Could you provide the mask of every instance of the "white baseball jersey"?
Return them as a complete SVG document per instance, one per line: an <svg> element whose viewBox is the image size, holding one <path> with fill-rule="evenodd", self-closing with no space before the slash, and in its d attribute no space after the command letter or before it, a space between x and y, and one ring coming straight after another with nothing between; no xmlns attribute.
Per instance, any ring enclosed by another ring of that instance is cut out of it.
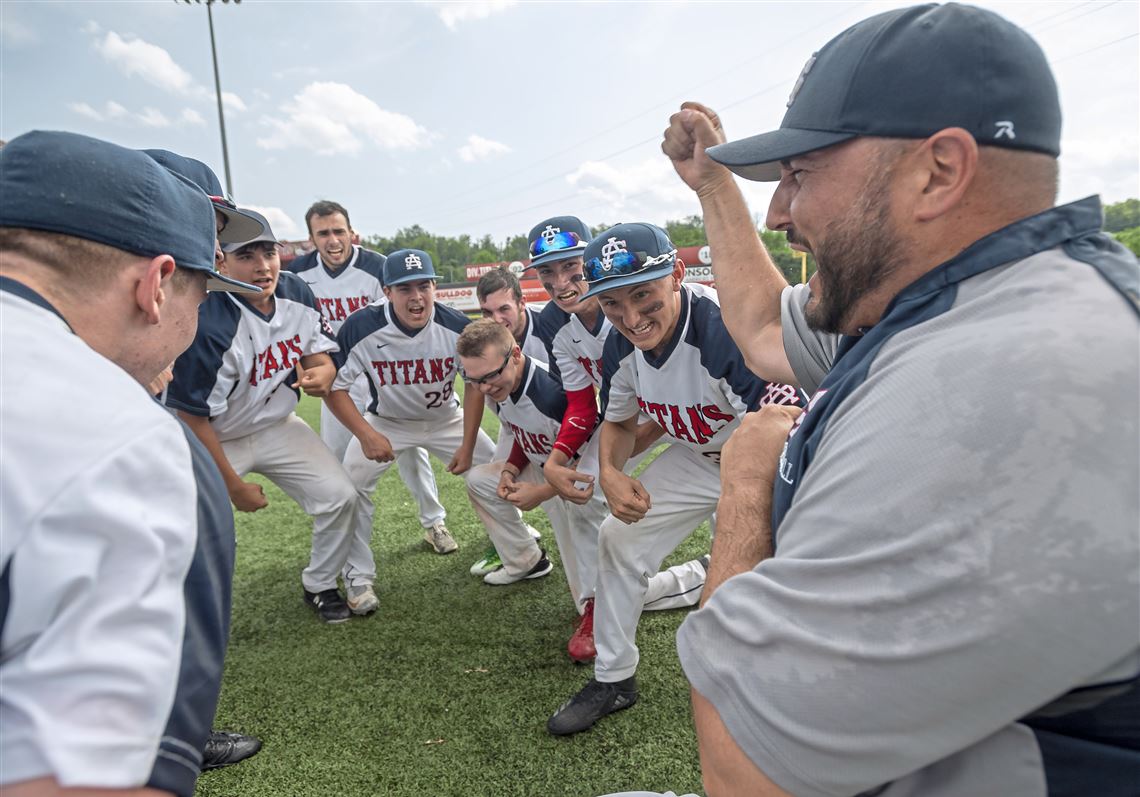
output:
<svg viewBox="0 0 1140 797"><path fill-rule="evenodd" d="M200 444L123 369L93 351L42 296L12 279L0 278L0 334L5 346L0 383L0 457L6 465L0 491L0 697L0 786L39 777L106 788L151 783L184 797L192 794L208 723L212 721L228 627L233 528L224 486ZM91 387L75 402L75 385ZM73 400L62 402L70 386Z"/></svg>
<svg viewBox="0 0 1140 797"><path fill-rule="evenodd" d="M457 370L456 340L470 321L465 314L436 302L430 322L419 330L408 330L401 325L389 304L368 306L350 317L343 325L338 336L340 352L334 359L339 370L332 389L347 390L361 374L367 375L371 397L366 410L384 418L406 420L427 420L449 416L458 409L459 403L454 393L454 380Z"/></svg>
<svg viewBox="0 0 1140 797"><path fill-rule="evenodd" d="M660 357L641 351L615 330L605 342L603 386L601 392L602 415L607 421L622 422L642 412L661 426L671 440L718 462L720 449L740 423L741 415L766 404L802 404L800 392L790 386L767 382L749 371L739 350L723 324L716 290L697 284L682 285L680 315L673 337Z"/></svg>
<svg viewBox="0 0 1140 797"><path fill-rule="evenodd" d="M354 245L351 259L338 270L331 270L323 263L318 251L314 250L292 261L287 268L291 272L297 274L310 288L316 297L322 313L335 334L350 314L371 303L387 301L382 288L382 271L386 258L379 253Z"/></svg>
<svg viewBox="0 0 1140 797"><path fill-rule="evenodd" d="M541 468L550 454L552 446L557 436L567 405L566 396L558 382L549 374L546 365L528 356L525 361L524 372L519 387L500 403L494 403L494 408L504 428L509 430L514 440L536 467Z"/></svg>
<svg viewBox="0 0 1140 797"><path fill-rule="evenodd" d="M547 345L539 334L540 312L528 306L524 307L527 320L527 324L523 334L523 338L519 345L523 354L544 365L550 363L550 355L547 349Z"/></svg>
<svg viewBox="0 0 1140 797"><path fill-rule="evenodd" d="M600 311L594 329L587 329L577 315L567 314L552 301L547 304L539 315L538 336L542 338L548 351L548 362L551 374L561 382L565 391L581 390L591 385L599 389L602 383L602 364L604 343L612 327L610 323Z"/></svg>
<svg viewBox="0 0 1140 797"><path fill-rule="evenodd" d="M211 293L200 307L198 333L192 346L177 359L165 404L194 415L208 416L221 442L255 433L292 413L299 398L299 390L291 386L296 380L295 363L304 355L337 351L336 340L328 323L323 319L315 297L299 277L289 272L281 272L275 294L275 308L269 316L264 315L233 293Z"/></svg>

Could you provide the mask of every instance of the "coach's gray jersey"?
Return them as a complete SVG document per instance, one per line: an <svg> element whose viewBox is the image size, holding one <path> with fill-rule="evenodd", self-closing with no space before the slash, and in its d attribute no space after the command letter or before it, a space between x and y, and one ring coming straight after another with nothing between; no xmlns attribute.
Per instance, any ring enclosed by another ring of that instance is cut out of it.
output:
<svg viewBox="0 0 1140 797"><path fill-rule="evenodd" d="M737 744L778 786L802 797L837 797L866 792L884 797L1136 795L1140 778L1140 502L1140 331L1136 311L1137 259L1097 231L1101 210L1094 198L1054 209L992 234L906 288L862 341L847 338L794 432L776 484L796 490L778 526L774 557L724 583L703 609L688 618L677 635L680 658L693 687L714 704ZM820 349L814 341L784 330L805 351Z"/></svg>

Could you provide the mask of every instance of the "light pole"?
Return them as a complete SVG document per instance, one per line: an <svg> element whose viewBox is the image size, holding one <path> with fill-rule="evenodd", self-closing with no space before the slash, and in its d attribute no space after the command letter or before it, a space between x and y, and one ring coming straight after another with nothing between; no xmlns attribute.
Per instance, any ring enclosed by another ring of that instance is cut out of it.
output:
<svg viewBox="0 0 1140 797"><path fill-rule="evenodd" d="M228 153L223 104L216 48L216 42L212 18L212 4L219 0L205 0L207 11L217 105L227 194L232 197L233 193L232 179ZM235 5L239 4L242 0L232 0ZM223 3L229 3L231 0L220 0ZM182 0L189 5L192 0ZM201 4L204 0L195 0L193 1Z"/></svg>

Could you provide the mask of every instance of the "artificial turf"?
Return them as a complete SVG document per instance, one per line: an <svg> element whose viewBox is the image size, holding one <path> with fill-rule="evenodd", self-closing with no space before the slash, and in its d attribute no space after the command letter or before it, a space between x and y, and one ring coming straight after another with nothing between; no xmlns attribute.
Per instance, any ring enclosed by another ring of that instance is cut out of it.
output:
<svg viewBox="0 0 1140 797"><path fill-rule="evenodd" d="M254 514L238 513L232 632L215 727L254 734L264 741L262 753L238 765L202 774L196 793L202 797L292 797L438 795L586 797L635 789L700 793L699 766L685 680L678 663L673 637L685 611L645 613L640 623L639 703L604 720L591 731L568 738L551 737L544 728L547 717L591 676L592 668L574 665L564 651L575 617L549 524L541 509L527 514L556 565L551 577L491 588L467 571L487 546L486 534L468 502L462 481L433 459L441 501L448 510L447 525L461 546L455 554L439 556L423 541L415 507L394 467L385 474L375 494L377 509L372 547L377 557L379 612L338 625L323 625L302 602L299 576L308 559L312 523L289 498L263 478L270 506ZM683 562L709 551L707 528L700 529L665 564ZM318 424L319 402L305 396L297 412L314 427ZM488 413L483 426L494 438L497 420Z"/></svg>

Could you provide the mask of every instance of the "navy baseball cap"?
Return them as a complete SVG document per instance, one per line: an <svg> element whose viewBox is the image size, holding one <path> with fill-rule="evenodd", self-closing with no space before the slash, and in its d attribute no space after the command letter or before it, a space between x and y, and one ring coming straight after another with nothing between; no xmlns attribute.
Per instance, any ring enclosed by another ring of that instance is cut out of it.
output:
<svg viewBox="0 0 1140 797"><path fill-rule="evenodd" d="M1061 118L1057 87L1042 49L1025 31L992 11L953 3L942 5L929 4L890 11L860 21L834 38L808 60L793 88L780 129L712 147L707 155L747 180L772 181L780 179L780 161L861 136L925 138L944 128L959 127L969 131L980 144L1059 155Z"/></svg>
<svg viewBox="0 0 1140 797"><path fill-rule="evenodd" d="M430 255L426 251L415 249L401 249L387 255L383 268L383 285L387 287L413 281L428 279L437 280Z"/></svg>
<svg viewBox="0 0 1140 797"><path fill-rule="evenodd" d="M237 242L223 242L221 247L224 252L229 253L234 252L247 245L260 242L269 242L275 244L279 243L271 229L269 222L263 215L255 211L248 209L239 209L262 228L262 232L248 240Z"/></svg>
<svg viewBox="0 0 1140 797"><path fill-rule="evenodd" d="M678 252L663 229L649 223L623 223L615 226L598 235L586 248L583 256L585 278L589 287L584 299L615 288L626 287L662 278L672 273Z"/></svg>
<svg viewBox="0 0 1140 797"><path fill-rule="evenodd" d="M524 271L545 263L581 256L592 237L589 229L579 218L572 216L560 216L547 219L532 228L528 236L528 252L531 258Z"/></svg>
<svg viewBox="0 0 1140 797"><path fill-rule="evenodd" d="M262 222L251 216L249 211L239 209L230 197L224 194L220 181L212 169L202 162L167 150L149 149L143 151L171 171L188 179L204 191L210 198L216 210L224 216L225 224L222 231L217 233L218 241L223 244L252 240L264 231Z"/></svg>
<svg viewBox="0 0 1140 797"><path fill-rule="evenodd" d="M31 229L61 234L92 241L147 258L169 254L180 268L208 272L208 290L260 293L258 288L217 273L214 266L216 223L212 203L206 194L191 181L163 167L145 153L79 134L53 131L33 131L15 138L0 150L0 226Z"/></svg>

